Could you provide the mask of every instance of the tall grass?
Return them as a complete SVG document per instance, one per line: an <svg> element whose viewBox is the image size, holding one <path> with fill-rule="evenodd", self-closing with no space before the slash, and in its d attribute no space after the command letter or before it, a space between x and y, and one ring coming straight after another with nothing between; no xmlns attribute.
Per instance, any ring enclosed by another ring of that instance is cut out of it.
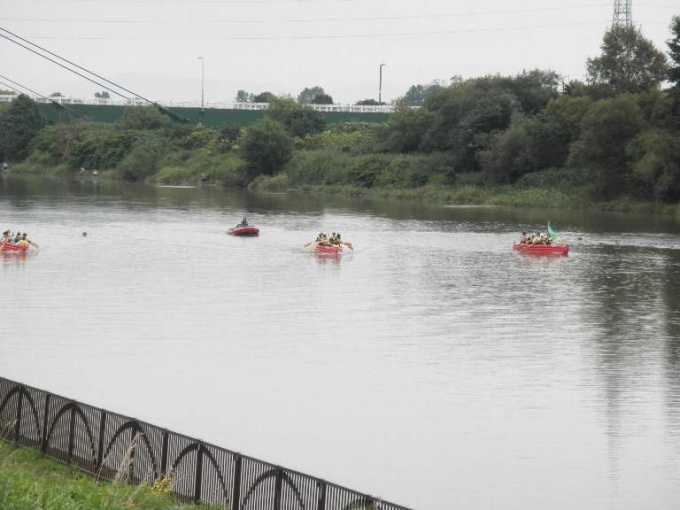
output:
<svg viewBox="0 0 680 510"><path fill-rule="evenodd" d="M182 504L162 491L154 490L147 485L133 486L119 483L97 482L90 476L70 467L42 457L39 452L17 448L0 440L0 510L129 510L174 510L207 509L212 507Z"/></svg>
<svg viewBox="0 0 680 510"><path fill-rule="evenodd" d="M233 186L238 187L246 185L245 174L245 167L243 161L233 154L215 154L203 149L187 151L177 151L166 156L160 165L159 171L152 176L150 181L161 184L180 184L193 183L201 179L206 179L212 184L221 184L225 186Z"/></svg>

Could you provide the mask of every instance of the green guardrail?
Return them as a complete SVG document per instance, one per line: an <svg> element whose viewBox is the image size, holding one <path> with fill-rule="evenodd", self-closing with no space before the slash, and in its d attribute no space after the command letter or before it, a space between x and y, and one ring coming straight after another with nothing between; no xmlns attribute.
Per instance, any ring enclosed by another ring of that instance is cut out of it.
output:
<svg viewBox="0 0 680 510"><path fill-rule="evenodd" d="M164 107L177 116L188 119L191 123L211 126L226 125L233 125L246 126L258 121L264 117L265 110L245 110L205 108L202 114L201 108L176 108ZM61 122L72 116L76 115L93 122L113 123L118 121L128 107L119 105L87 105L73 104L65 106L50 104L38 104L38 108L42 116L49 122ZM364 122L377 123L385 122L389 117L389 113L328 112L322 112L328 123Z"/></svg>

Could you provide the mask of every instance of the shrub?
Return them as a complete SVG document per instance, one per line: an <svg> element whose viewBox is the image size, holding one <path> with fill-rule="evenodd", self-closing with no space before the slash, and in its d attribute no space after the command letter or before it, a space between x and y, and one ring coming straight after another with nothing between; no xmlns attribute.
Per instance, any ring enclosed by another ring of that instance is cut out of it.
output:
<svg viewBox="0 0 680 510"><path fill-rule="evenodd" d="M137 137L136 133L132 132L121 131L112 125L91 125L87 130L83 130L77 140L73 141L70 150L65 156L66 162L74 168L83 167L90 169L111 169L117 167L129 152Z"/></svg>
<svg viewBox="0 0 680 510"><path fill-rule="evenodd" d="M38 110L36 103L24 94L20 94L8 107L0 113L0 157L16 160L25 159L28 155L28 148L31 141L43 127L45 123Z"/></svg>
<svg viewBox="0 0 680 510"><path fill-rule="evenodd" d="M156 107L148 106L132 106L125 109L123 115L119 121L120 126L124 129L133 130L153 130L169 126L172 122L170 118L160 112Z"/></svg>
<svg viewBox="0 0 680 510"><path fill-rule="evenodd" d="M280 173L274 176L259 176L252 182L248 185L248 189L269 192L275 192L286 191L290 186L290 182L288 176L284 173Z"/></svg>
<svg viewBox="0 0 680 510"><path fill-rule="evenodd" d="M372 188L375 184L378 177L388 168L388 159L377 155L361 156L355 159L349 171L348 176L351 183L366 188Z"/></svg>
<svg viewBox="0 0 680 510"><path fill-rule="evenodd" d="M143 180L156 173L160 166L162 160L166 155L169 149L169 145L166 139L158 138L148 138L137 142L132 149L121 162L118 168L119 173L122 178L127 180L138 181Z"/></svg>
<svg viewBox="0 0 680 510"><path fill-rule="evenodd" d="M299 185L339 185L347 183L349 179L348 174L348 170L352 163L353 158L346 154L321 150L319 151L310 151L296 152L291 160L285 167L285 172L292 184Z"/></svg>
<svg viewBox="0 0 680 510"><path fill-rule="evenodd" d="M225 186L232 187L242 187L246 185L244 162L234 155L219 155L211 154L205 149L191 153L184 152L171 154L163 160L163 165L157 173L152 178L154 182L166 184L179 184L206 179L213 183L220 183ZM186 157L189 153L191 157Z"/></svg>
<svg viewBox="0 0 680 510"><path fill-rule="evenodd" d="M240 146L240 155L247 164L248 173L249 177L253 178L260 174L271 175L281 170L290 159L293 152L293 140L280 123L267 118L248 127L242 139Z"/></svg>

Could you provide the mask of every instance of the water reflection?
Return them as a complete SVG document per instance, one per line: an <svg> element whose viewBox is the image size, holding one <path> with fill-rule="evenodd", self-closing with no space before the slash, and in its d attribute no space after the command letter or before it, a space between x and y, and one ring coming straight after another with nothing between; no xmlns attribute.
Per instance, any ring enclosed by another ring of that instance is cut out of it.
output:
<svg viewBox="0 0 680 510"><path fill-rule="evenodd" d="M23 252L24 253L15 252L11 253L3 251L0 251L0 257L2 261L4 267L24 267L27 257L27 253Z"/></svg>
<svg viewBox="0 0 680 510"><path fill-rule="evenodd" d="M531 259L554 258L564 258L568 257L568 253L551 253L547 252L543 253L534 253L526 251L518 251L517 255Z"/></svg>
<svg viewBox="0 0 680 510"><path fill-rule="evenodd" d="M668 415L668 432L676 439L672 446L676 451L680 451L680 397L680 348L680 250L674 250L666 253L661 271L663 275L663 299L665 306L663 310L666 333L664 345L664 379L667 383L666 393L664 398Z"/></svg>
<svg viewBox="0 0 680 510"><path fill-rule="evenodd" d="M339 266L342 260L348 256L338 253L314 253L314 257L319 265L324 266L331 264L337 266Z"/></svg>
<svg viewBox="0 0 680 510"><path fill-rule="evenodd" d="M673 394L673 398L664 397L659 404L665 407L675 423L669 427L677 438L677 409L674 403L678 395L676 347L678 339L676 326L678 315L678 288L670 284L672 292L668 292L672 274L668 269L680 260L680 252L669 250L656 250L628 244L624 238L614 243L595 245L584 257L582 280L588 297L582 312L582 323L592 325L594 334L585 347L591 358L599 378L598 384L608 443L610 475L622 497L630 497L630 473L627 469L631 450L652 449L660 447L630 418L651 411L662 392ZM666 367L667 377L660 380L657 374L660 365ZM678 480L678 472L670 472L670 480ZM664 384L673 386L663 390Z"/></svg>

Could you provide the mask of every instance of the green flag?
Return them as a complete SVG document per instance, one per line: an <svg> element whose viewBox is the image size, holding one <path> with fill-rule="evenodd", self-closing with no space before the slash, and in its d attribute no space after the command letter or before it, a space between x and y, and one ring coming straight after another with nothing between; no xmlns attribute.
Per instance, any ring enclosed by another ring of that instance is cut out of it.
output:
<svg viewBox="0 0 680 510"><path fill-rule="evenodd" d="M552 241L554 241L558 239L558 234L553 231L550 225L550 221L549 223L548 221L547 230L548 235Z"/></svg>

